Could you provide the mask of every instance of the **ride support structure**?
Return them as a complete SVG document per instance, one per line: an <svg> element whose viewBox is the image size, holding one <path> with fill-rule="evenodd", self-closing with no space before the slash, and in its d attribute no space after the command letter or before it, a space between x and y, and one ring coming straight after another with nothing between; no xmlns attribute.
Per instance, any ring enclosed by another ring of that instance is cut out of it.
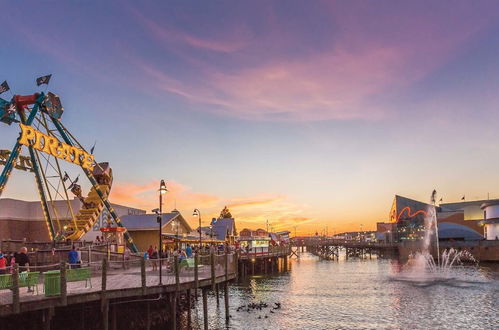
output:
<svg viewBox="0 0 499 330"><path fill-rule="evenodd" d="M87 153L78 141L62 124L61 117L64 110L58 96L50 92L46 94L42 92L26 96L14 95L11 102L0 98L0 121L9 125L20 122L22 131L7 159L4 163L4 167L0 176L0 197L4 191L12 171L15 167L24 144L28 149L32 172L34 172L44 218L46 222L50 239L54 241L66 239L78 240L94 226L104 207L107 208L116 226L124 228L119 218L108 199L113 180L112 171L108 163L96 163L92 154ZM83 197L81 186L77 184L78 178L71 180L71 185L67 189L66 182L69 178L68 174L63 172L59 163L60 159L80 166L91 185L91 189L87 197ZM67 190L71 191L81 201L81 207L77 213L73 208ZM130 249L134 252L138 250L129 234L125 231L124 236ZM56 206L61 200L66 202L66 217Z"/></svg>

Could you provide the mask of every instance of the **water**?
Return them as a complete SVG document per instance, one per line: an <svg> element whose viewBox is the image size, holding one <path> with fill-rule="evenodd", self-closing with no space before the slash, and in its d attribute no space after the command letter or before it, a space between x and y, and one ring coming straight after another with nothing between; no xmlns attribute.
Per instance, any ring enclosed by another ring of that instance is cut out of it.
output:
<svg viewBox="0 0 499 330"><path fill-rule="evenodd" d="M360 260L320 261L317 257L303 252L299 261L294 258L291 262L291 270L285 274L270 276L250 277L247 281L230 287L230 310L232 317L229 324L225 324L224 308L222 295L219 308L213 296L209 296L209 329L425 329L497 329L499 324L499 266L495 264L477 267L456 267L452 269L452 275L444 280L438 280L422 282L411 280L399 275L404 272L404 265L396 260ZM270 307L260 311L236 311L239 306L260 301L273 305L276 302L281 302L282 308L270 313ZM203 324L201 299L193 311L193 329L202 329Z"/></svg>

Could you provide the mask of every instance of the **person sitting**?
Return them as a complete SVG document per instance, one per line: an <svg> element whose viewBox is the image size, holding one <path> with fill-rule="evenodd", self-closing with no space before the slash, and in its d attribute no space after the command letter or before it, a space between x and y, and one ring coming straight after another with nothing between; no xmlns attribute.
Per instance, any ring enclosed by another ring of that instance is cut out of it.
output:
<svg viewBox="0 0 499 330"><path fill-rule="evenodd" d="M78 254L75 248L75 246L74 245L70 251L69 250L68 257L68 261L70 265L70 268L76 268L78 264Z"/></svg>
<svg viewBox="0 0 499 330"><path fill-rule="evenodd" d="M178 252L179 256L179 262L181 262L181 261L186 259L187 257L186 252L180 249L179 250Z"/></svg>

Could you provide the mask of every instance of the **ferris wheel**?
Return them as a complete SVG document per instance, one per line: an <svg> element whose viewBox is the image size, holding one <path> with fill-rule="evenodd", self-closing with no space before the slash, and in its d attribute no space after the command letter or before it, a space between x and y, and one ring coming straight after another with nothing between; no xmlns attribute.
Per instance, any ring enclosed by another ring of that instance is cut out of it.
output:
<svg viewBox="0 0 499 330"><path fill-rule="evenodd" d="M45 93L41 92L26 96L14 95L10 101L0 98L0 122L8 125L17 124L20 129L20 134L12 150L0 150L0 166L4 165L0 177L0 197L3 192L14 169L33 173L40 198L42 209L50 239L54 241L69 240L80 240L96 223L103 210L107 208L107 212L118 227L124 227L108 199L113 180L112 169L107 162L95 163L93 152L88 152L63 124L61 120L64 110L59 97L51 92ZM78 167L89 182L91 187L88 193L84 195L79 175L74 178L70 177L65 170L66 163ZM139 252L130 236L126 230L124 235L130 249L134 252ZM20 155L23 147L27 148L29 156ZM73 202L75 198L80 201L76 204Z"/></svg>

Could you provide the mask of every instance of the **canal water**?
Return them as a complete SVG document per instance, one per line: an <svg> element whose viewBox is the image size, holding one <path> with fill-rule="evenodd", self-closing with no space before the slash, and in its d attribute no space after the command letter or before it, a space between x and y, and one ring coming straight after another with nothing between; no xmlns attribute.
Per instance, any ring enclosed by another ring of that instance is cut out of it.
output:
<svg viewBox="0 0 499 330"><path fill-rule="evenodd" d="M499 329L499 268L497 264L454 268L448 276L451 279L430 281L414 281L404 275L402 264L396 260L385 259L325 261L307 253L302 253L299 260L292 259L290 268L287 273L282 273L271 276L254 276L230 287L230 322L226 325L222 294L218 306L214 296L209 296L209 321L210 329ZM192 329L203 329L203 314L201 300L192 311ZM268 307L257 308L239 307L260 302ZM185 315L182 315L182 324L186 322ZM280 304L280 309L275 303Z"/></svg>

